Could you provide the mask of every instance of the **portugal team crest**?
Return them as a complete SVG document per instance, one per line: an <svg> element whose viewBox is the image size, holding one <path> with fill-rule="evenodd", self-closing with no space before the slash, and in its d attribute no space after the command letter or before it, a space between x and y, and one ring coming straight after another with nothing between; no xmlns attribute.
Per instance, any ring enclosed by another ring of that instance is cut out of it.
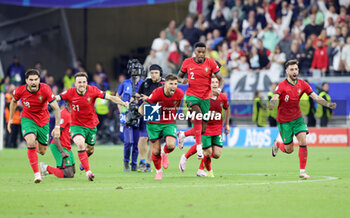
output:
<svg viewBox="0 0 350 218"><path fill-rule="evenodd" d="M41 94L38 98L41 102L43 97L42 98Z"/></svg>
<svg viewBox="0 0 350 218"><path fill-rule="evenodd" d="M87 99L87 100L90 104L91 99L89 96Z"/></svg>
<svg viewBox="0 0 350 218"><path fill-rule="evenodd" d="M207 73L208 73L209 68L207 66L205 69L206 74Z"/></svg>
<svg viewBox="0 0 350 218"><path fill-rule="evenodd" d="M301 93L301 89L299 87L298 91L298 95L302 94Z"/></svg>

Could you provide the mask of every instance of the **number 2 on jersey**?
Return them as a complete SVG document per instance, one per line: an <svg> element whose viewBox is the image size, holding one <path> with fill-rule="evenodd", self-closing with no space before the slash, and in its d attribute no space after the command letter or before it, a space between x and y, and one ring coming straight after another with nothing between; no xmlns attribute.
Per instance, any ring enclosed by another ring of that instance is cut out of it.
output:
<svg viewBox="0 0 350 218"><path fill-rule="evenodd" d="M194 73L192 72L190 72L191 78L192 79L196 79L194 77Z"/></svg>

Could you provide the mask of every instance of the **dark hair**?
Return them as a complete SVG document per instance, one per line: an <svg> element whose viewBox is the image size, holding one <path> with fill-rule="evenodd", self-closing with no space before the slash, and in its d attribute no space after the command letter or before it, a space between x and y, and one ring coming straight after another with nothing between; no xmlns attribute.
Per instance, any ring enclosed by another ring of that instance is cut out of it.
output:
<svg viewBox="0 0 350 218"><path fill-rule="evenodd" d="M176 75L172 74L170 74L165 77L165 81L170 81L177 80L178 79Z"/></svg>
<svg viewBox="0 0 350 218"><path fill-rule="evenodd" d="M149 71L155 70L162 71L162 69L159 65L155 64L153 64L149 67Z"/></svg>
<svg viewBox="0 0 350 218"><path fill-rule="evenodd" d="M285 69L289 68L287 67L291 65L296 65L294 64L298 65L299 64L298 60L294 59L290 60L285 63Z"/></svg>
<svg viewBox="0 0 350 218"><path fill-rule="evenodd" d="M323 82L322 85L322 87L327 84L330 84L327 82Z"/></svg>
<svg viewBox="0 0 350 218"><path fill-rule="evenodd" d="M206 45L202 42L198 42L194 44L194 47L195 49L199 47L201 48L202 47L206 48Z"/></svg>
<svg viewBox="0 0 350 218"><path fill-rule="evenodd" d="M79 72L74 75L75 81L77 77L86 77L84 78L88 79L88 76L86 72Z"/></svg>
<svg viewBox="0 0 350 218"><path fill-rule="evenodd" d="M40 72L36 69L28 69L25 74L25 78L28 79L29 76L32 75L37 75L40 79Z"/></svg>

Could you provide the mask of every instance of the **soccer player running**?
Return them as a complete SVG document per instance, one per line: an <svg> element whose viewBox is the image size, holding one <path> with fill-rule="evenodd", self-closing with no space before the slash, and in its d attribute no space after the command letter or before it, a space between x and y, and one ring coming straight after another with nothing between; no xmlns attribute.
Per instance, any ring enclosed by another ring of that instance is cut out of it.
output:
<svg viewBox="0 0 350 218"><path fill-rule="evenodd" d="M176 117L177 109L181 103L184 93L181 89L177 88L178 78L174 75L171 74L166 76L165 81L165 87L160 87L154 90L149 98L146 99L139 109L140 114L143 114L143 108L144 104L157 104L152 108L155 109L160 108L160 121L148 121L146 125L147 125L147 131L149 135L150 144L152 148L152 159L156 170L156 174L155 179L161 181L163 173L161 167L162 164L164 169L167 169L169 164L168 158L166 154L171 152L175 149L176 143L176 134L177 128L175 115ZM162 150L160 139L164 135L166 144Z"/></svg>
<svg viewBox="0 0 350 218"><path fill-rule="evenodd" d="M215 75L219 82L219 88L214 91L214 95L218 96L224 86L224 81L217 64L214 59L206 58L206 45L201 42L197 42L194 46L195 57L185 59L178 74L178 80L185 85L187 83L187 79L183 79L186 73L188 76L188 82L189 86L186 91L185 102L190 109L190 112L196 114L192 120L193 124L192 128L184 132L180 131L177 133L179 141L179 148L182 149L183 147L185 137L190 136L194 136L196 141L197 158L202 159L203 155L201 140L201 135L205 132L208 120L206 120L204 115L208 113L210 106L210 98L212 97L211 80L212 75ZM196 116L199 112L202 116Z"/></svg>
<svg viewBox="0 0 350 218"><path fill-rule="evenodd" d="M18 87L14 91L12 100L10 104L10 112L8 125L7 127L10 134L11 131L12 120L17 106L17 102L21 99L23 106L23 111L21 117L21 122L22 134L27 144L28 148L27 153L30 164L34 173L34 182L39 184L42 180L42 177L39 171L37 150L39 149L39 154L44 155L49 141L49 122L50 118L48 110L48 102L53 110L56 124L52 134L55 139L60 138L59 122L60 124L60 110L54 95L48 85L40 82L40 72L35 69L30 69L25 72L26 84Z"/></svg>
<svg viewBox="0 0 350 218"><path fill-rule="evenodd" d="M96 98L102 98L127 107L129 105L122 101L119 97L113 96L109 94L104 92L93 86L87 84L88 75L84 72L78 72L75 76L75 87L71 88L64 92L56 96L57 101L64 100L69 102L71 110L71 137L73 141L78 147L78 156L83 168L85 169L88 180L93 181L95 176L91 171L89 167L89 162L88 157L92 155L94 151L95 139L97 130L96 126L98 125L99 121L96 114L94 106Z"/></svg>
<svg viewBox="0 0 350 218"><path fill-rule="evenodd" d="M71 117L69 104L67 102L66 106L62 106L61 113L61 118L60 125L61 135L60 140L56 139L51 140L50 149L56 161L56 168L48 165L42 162L39 164L41 174L43 177L47 175L52 174L59 178L73 178L75 173L75 165L74 156L71 150L71 138L70 131Z"/></svg>
<svg viewBox="0 0 350 218"><path fill-rule="evenodd" d="M224 132L227 136L230 132L229 122L230 118L230 109L228 100L226 94L221 93L217 96L211 97L210 102L210 106L209 113L213 113L216 115L209 115L214 118L209 120L205 133L201 136L201 140L203 147L204 158L202 160L199 168L197 172L197 176L201 177L206 176L210 177L214 177L213 171L211 167L211 158L217 159L221 156L223 143L222 134L223 125L222 112L223 108L225 111L224 116L225 116L224 120L225 128ZM187 152L186 154L182 155L179 164L179 168L181 172L184 172L185 170L187 159L196 153L196 145L193 145ZM211 80L211 88L214 93L218 93L217 90L219 87L219 82L217 78L213 76ZM204 170L204 164L208 172L208 175ZM220 119L214 119L218 117Z"/></svg>
<svg viewBox="0 0 350 218"><path fill-rule="evenodd" d="M305 168L308 154L306 142L306 134L308 134L308 129L303 119L299 105L300 99L304 92L307 94L318 103L324 106L332 109L336 109L336 103L330 103L325 100L314 93L309 84L302 80L297 78L299 73L298 62L297 60L290 60L285 63L285 67L287 75L287 79L279 83L275 90L275 93L269 103L269 109L272 110L277 100L279 101L277 116L277 123L283 143L275 140L272 147L272 155L274 158L277 154L278 150L288 154L292 153L294 149L293 136L295 135L299 143L300 178L306 179L311 177L306 173Z"/></svg>

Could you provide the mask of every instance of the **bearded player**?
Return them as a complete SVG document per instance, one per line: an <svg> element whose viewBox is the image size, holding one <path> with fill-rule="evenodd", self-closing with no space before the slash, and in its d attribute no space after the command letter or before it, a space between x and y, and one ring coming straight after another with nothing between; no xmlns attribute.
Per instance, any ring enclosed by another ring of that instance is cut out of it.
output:
<svg viewBox="0 0 350 218"><path fill-rule="evenodd" d="M308 129L303 119L299 105L300 99L304 92L307 94L318 103L324 106L332 109L336 109L336 103L330 103L325 100L314 93L309 84L302 80L297 78L299 73L298 62L297 60L290 60L285 63L285 67L287 75L287 79L279 83L275 90L275 93L269 103L269 109L272 110L277 100L279 101L277 116L277 123L283 143L275 140L272 147L272 155L274 158L277 154L278 150L288 154L292 153L294 150L293 136L295 135L299 143L300 178L307 179L311 177L306 173L305 169L308 154L306 142L306 134L308 134Z"/></svg>
<svg viewBox="0 0 350 218"><path fill-rule="evenodd" d="M213 171L211 167L211 158L217 159L221 156L223 143L222 134L223 125L222 112L223 108L225 110L224 117L224 125L225 129L224 132L227 136L230 132L229 122L230 118L230 109L228 100L226 94L221 93L217 96L213 96L210 100L210 108L209 113L215 113L215 115L209 116L215 118L209 120L205 133L202 135L201 140L203 147L204 158L202 160L198 171L197 172L197 176L203 176L214 177ZM185 170L187 159L196 153L196 145L193 145L187 152L186 154L182 155L180 160L179 167L180 171L184 172ZM213 77L211 81L211 88L214 93L218 93L217 89L219 88L219 82L217 78ZM204 170L204 164L208 172L208 175ZM219 119L215 119L216 118L221 118Z"/></svg>
<svg viewBox="0 0 350 218"><path fill-rule="evenodd" d="M7 127L10 134L11 132L12 119L17 106L17 102L21 99L23 106L23 111L21 117L21 122L22 134L27 144L28 148L27 153L30 164L34 173L34 182L39 183L43 180L39 171L37 150L42 155L46 153L46 148L49 142L49 124L50 116L48 110L48 102L53 110L56 124L52 134L55 139L59 139L60 135L59 125L60 121L60 110L54 95L48 85L40 82L40 74L38 70L34 69L30 69L25 72L26 84L18 87L14 91L12 100L10 104L10 112L8 125Z"/></svg>
<svg viewBox="0 0 350 218"><path fill-rule="evenodd" d="M205 132L208 121L204 115L208 113L210 106L210 99L213 94L211 88L211 78L213 74L219 80L219 88L215 91L214 95L218 96L224 86L224 82L218 66L214 59L206 58L206 45L198 41L194 46L195 57L185 59L183 63L180 71L178 74L179 81L185 84L187 81L184 77L186 73L188 77L188 89L186 91L185 102L189 108L191 113L195 112L196 116L192 119L193 127L185 132L181 131L177 133L179 141L179 148L182 149L183 147L185 137L190 136L194 136L196 141L197 158L202 159L203 155L201 139L201 135ZM201 114L203 116L197 116L197 114Z"/></svg>
<svg viewBox="0 0 350 218"><path fill-rule="evenodd" d="M98 125L99 121L96 114L94 106L96 98L102 98L127 107L129 105L122 101L119 97L113 96L109 94L104 92L93 86L87 84L88 75L84 72L78 72L75 76L75 87L71 88L57 96L56 97L57 100L64 100L69 102L71 110L71 137L73 141L78 147L78 156L83 168L84 168L89 181L93 181L95 176L91 171L89 167L89 163L88 156L92 155L94 151L95 139L97 130L96 126Z"/></svg>
<svg viewBox="0 0 350 218"><path fill-rule="evenodd" d="M71 150L71 138L70 131L71 117L69 104L66 104L66 108L64 105L61 111L61 119L60 123L61 135L60 140L54 139L50 145L50 149L56 161L56 167L49 166L44 163L40 163L40 170L42 177L47 175L52 174L59 178L73 178L75 173L75 165L74 156Z"/></svg>
<svg viewBox="0 0 350 218"><path fill-rule="evenodd" d="M178 78L174 75L171 74L165 77L165 83L164 87L160 87L154 90L149 98L148 97L138 110L142 115L143 113L144 104L157 104L151 108L155 109L156 107L160 108L160 121L148 121L146 125L147 125L147 131L149 135L150 144L152 148L152 159L156 170L156 174L155 179L161 181L163 173L161 167L162 164L164 169L167 169L169 164L167 154L172 152L175 148L176 144L176 134L177 128L175 115L176 117L177 110L181 103L184 93L181 89L177 88ZM165 137L165 145L162 149L160 141L161 137ZM149 120L146 116L144 120Z"/></svg>

